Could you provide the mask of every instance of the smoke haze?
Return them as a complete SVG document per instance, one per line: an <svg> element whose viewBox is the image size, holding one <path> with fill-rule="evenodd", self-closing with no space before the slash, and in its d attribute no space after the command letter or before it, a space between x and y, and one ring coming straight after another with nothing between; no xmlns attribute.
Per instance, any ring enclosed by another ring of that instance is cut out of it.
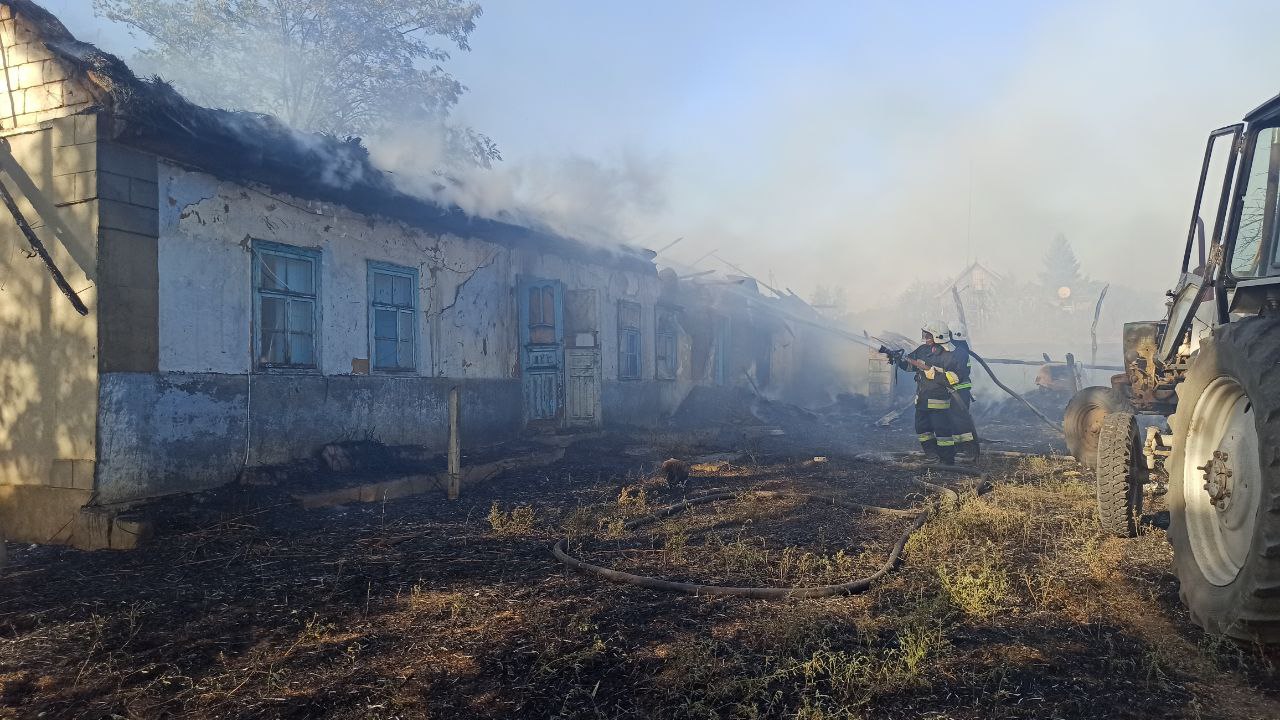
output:
<svg viewBox="0 0 1280 720"><path fill-rule="evenodd" d="M468 53L457 53L447 68L469 87L456 118L493 136L507 159L493 170L457 171L445 182L428 160L441 151L426 131L409 127L369 142L375 157L408 189L454 201L472 213L529 220L586 239L619 239L656 248L685 237L666 257L690 262L713 249L749 271L808 296L816 286L844 287L852 308L878 305L916 281L952 276L975 258L999 273L1032 278L1057 233L1068 236L1088 277L1151 295L1154 308L1175 273L1206 134L1280 91L1271 44L1280 13L1275 3L1110 2L957 4L928 3L879 8L842 3L742 4L523 2L488 0ZM128 58L137 42L71 0L47 2L80 35Z"/></svg>
<svg viewBox="0 0 1280 720"><path fill-rule="evenodd" d="M535 155L487 168L450 161L440 127L404 124L387 133L366 139L374 164L391 172L403 192L458 206L472 215L521 222L584 240L611 244L628 243L649 216L665 208L663 165L656 160L633 152L621 152L610 158L591 158L573 153L554 156Z"/></svg>
<svg viewBox="0 0 1280 720"><path fill-rule="evenodd" d="M769 24L770 11L693 10L656 29L636 16L591 18L617 47L609 57L619 74L590 85L605 108L619 108L615 142L638 137L671 150L667 210L640 229L652 246L687 237L672 255L689 261L714 248L748 270L807 294L817 284L846 286L852 306L872 304L918 279L945 277L977 258L1000 272L1033 277L1052 238L1060 231L1072 241L1085 273L1097 279L1157 292L1172 282L1188 218L1205 136L1280 90L1269 45L1280 7L1270 3L1229 3L1210 9L1198 3L1082 3L1020 6L919 4L884 10L802 2L794 11L795 26ZM510 3L493 2L475 41L520 42L499 26L520 22L526 45L546 42L551 27ZM583 95L541 86L517 91L521 100L543 89L549 94L529 123L548 142L572 142L543 119L582 112ZM461 108L490 115L500 103L476 51L460 70L476 88ZM509 157L520 157L514 139L525 132L495 116L491 131L507 143ZM592 38L577 38L579 65L604 44ZM551 53L548 73L568 72L575 59ZM611 145L599 128L577 133L581 143ZM575 132L606 112L575 116ZM634 114L641 107L659 108L637 124ZM640 50L665 41L661 58ZM654 73L673 84L655 87Z"/></svg>

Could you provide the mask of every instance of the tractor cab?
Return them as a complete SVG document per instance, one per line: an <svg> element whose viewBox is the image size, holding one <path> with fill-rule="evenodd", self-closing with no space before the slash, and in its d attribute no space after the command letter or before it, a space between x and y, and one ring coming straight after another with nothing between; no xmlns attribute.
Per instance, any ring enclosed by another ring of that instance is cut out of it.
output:
<svg viewBox="0 0 1280 720"><path fill-rule="evenodd" d="M1280 215L1277 211L1280 194L1280 95L1247 114L1243 122L1218 129L1209 134L1177 282L1170 292L1167 317L1155 325L1159 339L1155 360L1164 365L1177 365L1198 350L1199 340L1216 326L1245 317L1280 311Z"/></svg>
<svg viewBox="0 0 1280 720"><path fill-rule="evenodd" d="M1226 311L1221 313L1221 321L1229 320L1228 314L1246 316L1280 313L1280 250L1277 197L1280 190L1280 95L1246 115L1247 128L1240 142L1240 159L1234 187L1229 229L1223 244L1225 252L1222 299Z"/></svg>

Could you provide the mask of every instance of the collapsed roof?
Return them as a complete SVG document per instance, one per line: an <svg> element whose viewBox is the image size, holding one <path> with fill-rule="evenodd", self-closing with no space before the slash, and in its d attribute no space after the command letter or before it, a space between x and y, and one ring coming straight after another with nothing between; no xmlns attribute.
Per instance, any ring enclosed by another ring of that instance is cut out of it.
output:
<svg viewBox="0 0 1280 720"><path fill-rule="evenodd" d="M652 273L652 253L623 246L609 249L520 225L468 215L461 208L406 194L395 187L388 174L374 166L360 139L305 133L292 129L271 115L209 108L192 103L161 78L139 78L121 59L73 36L58 18L31 0L4 0L20 18L34 27L42 43L60 59L84 75L103 114L110 118L111 139L191 166L224 179L249 182L303 198L342 205L358 212L398 220L428 231L478 239Z"/></svg>

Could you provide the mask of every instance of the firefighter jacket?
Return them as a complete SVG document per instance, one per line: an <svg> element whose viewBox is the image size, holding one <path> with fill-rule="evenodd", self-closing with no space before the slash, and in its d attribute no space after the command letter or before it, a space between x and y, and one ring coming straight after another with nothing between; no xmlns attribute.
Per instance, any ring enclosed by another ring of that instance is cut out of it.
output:
<svg viewBox="0 0 1280 720"><path fill-rule="evenodd" d="M954 350L948 351L939 344L920 346L907 355L899 365L902 369L915 373L918 398L922 400L935 400L940 407L942 401L950 401L950 389L960 381L959 368L968 361L967 352L963 357ZM929 366L929 370L922 371L906 363L907 358L918 360Z"/></svg>
<svg viewBox="0 0 1280 720"><path fill-rule="evenodd" d="M953 354L957 356L955 362L956 372L959 377L959 382L953 385L953 389L962 390L972 389L972 383L971 379L972 371L972 361L969 348L967 341L957 339L952 341L954 348Z"/></svg>

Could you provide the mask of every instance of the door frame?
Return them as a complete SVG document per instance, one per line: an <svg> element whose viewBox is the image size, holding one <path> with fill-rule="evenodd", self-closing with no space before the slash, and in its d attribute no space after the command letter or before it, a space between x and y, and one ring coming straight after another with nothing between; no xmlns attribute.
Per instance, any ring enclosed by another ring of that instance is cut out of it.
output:
<svg viewBox="0 0 1280 720"><path fill-rule="evenodd" d="M556 430L564 426L566 413L565 390L564 285L558 280L518 275L516 304L517 308L519 363L521 378L521 403L523 427L527 430ZM534 343L531 336L529 290L539 287L552 288L554 333L552 343ZM553 375L554 388L552 395L555 407L550 417L534 417L530 401L531 378L535 375ZM536 358L548 358L553 361L549 364L533 365Z"/></svg>

